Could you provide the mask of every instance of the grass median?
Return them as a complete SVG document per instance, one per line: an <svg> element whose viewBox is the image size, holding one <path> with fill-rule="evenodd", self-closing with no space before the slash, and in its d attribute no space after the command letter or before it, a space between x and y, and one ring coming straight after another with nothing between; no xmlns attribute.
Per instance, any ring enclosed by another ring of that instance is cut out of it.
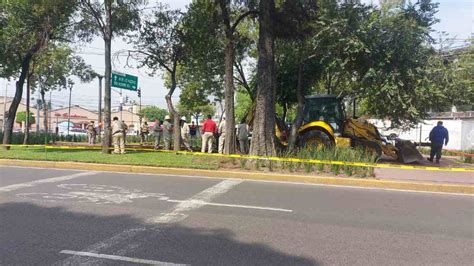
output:
<svg viewBox="0 0 474 266"><path fill-rule="evenodd" d="M59 161L82 162L91 163L116 164L137 165L163 167L188 168L201 169L208 169L212 170L217 169L219 164L217 159L208 157L198 157L190 155L154 152L138 152L130 151L122 155L108 154L104 154L100 151L96 150L70 150L35 148L13 147L9 150L2 150L0 153L0 159L38 160L53 161Z"/></svg>

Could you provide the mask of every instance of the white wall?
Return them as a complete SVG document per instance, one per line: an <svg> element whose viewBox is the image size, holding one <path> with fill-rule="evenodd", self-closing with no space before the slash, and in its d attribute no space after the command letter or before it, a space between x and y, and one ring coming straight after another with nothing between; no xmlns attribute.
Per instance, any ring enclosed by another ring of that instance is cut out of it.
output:
<svg viewBox="0 0 474 266"><path fill-rule="evenodd" d="M474 120L425 120L416 127L407 131L403 131L395 129L387 129L390 125L390 121L374 120L368 120L378 127L382 134L387 135L391 133L396 133L401 138L416 142L420 142L420 126L421 128L421 142L429 142L427 139L432 128L436 125L438 121L443 121L443 125L449 130L449 142L446 147L447 149L464 150L474 149Z"/></svg>

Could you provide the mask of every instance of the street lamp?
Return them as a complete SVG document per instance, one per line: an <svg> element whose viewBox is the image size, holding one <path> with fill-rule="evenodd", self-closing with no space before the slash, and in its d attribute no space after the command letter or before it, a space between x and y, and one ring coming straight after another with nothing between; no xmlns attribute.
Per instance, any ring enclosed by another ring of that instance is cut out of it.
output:
<svg viewBox="0 0 474 266"><path fill-rule="evenodd" d="M67 134L67 136L69 136L70 126L71 107L71 102L72 88L74 84L74 82L70 80L67 81L67 85L69 88L69 100L68 117Z"/></svg>

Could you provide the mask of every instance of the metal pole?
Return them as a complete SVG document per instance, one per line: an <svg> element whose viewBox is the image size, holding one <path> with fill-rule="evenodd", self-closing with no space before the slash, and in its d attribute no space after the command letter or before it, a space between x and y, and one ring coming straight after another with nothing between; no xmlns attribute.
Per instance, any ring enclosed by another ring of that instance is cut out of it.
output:
<svg viewBox="0 0 474 266"><path fill-rule="evenodd" d="M141 110L142 104L141 91L141 87L140 89L139 104L139 123L141 128L142 123L142 119Z"/></svg>
<svg viewBox="0 0 474 266"><path fill-rule="evenodd" d="M123 114L122 116L123 106L123 102L122 89L120 89L120 119L122 122L123 118L122 120Z"/></svg>
<svg viewBox="0 0 474 266"><path fill-rule="evenodd" d="M51 117L52 109L52 90L50 90L50 96L48 109L49 113L49 126L48 130L51 132L53 132L52 129L52 115Z"/></svg>
<svg viewBox="0 0 474 266"><path fill-rule="evenodd" d="M71 106L71 98L72 90L72 86L69 86L70 91L69 96L69 103L68 118L67 132L67 136L69 136L70 126L70 122Z"/></svg>
<svg viewBox="0 0 474 266"><path fill-rule="evenodd" d="M5 93L4 97L3 114L3 130L5 129L6 121L6 110L7 98L8 84L9 86L8 81L5 84Z"/></svg>
<svg viewBox="0 0 474 266"><path fill-rule="evenodd" d="M37 108L37 114L36 129L36 133L39 133L40 129L40 110L41 98L39 88L37 91L37 102L36 100L37 104L36 106Z"/></svg>
<svg viewBox="0 0 474 266"><path fill-rule="evenodd" d="M99 80L99 94L98 111L98 118L99 130L98 134L100 138L101 130L101 126L100 126L102 122L102 88L102 82L103 76L98 76Z"/></svg>

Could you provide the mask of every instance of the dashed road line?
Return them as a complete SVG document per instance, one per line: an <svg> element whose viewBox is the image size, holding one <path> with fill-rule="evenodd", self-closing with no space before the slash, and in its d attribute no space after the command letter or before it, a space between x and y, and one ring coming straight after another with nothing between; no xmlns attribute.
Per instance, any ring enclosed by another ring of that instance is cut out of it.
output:
<svg viewBox="0 0 474 266"><path fill-rule="evenodd" d="M56 177L37 180L28 182L10 185L2 187L0 187L0 193L3 192L9 192L24 188L33 187L38 185L45 184L61 182L71 180L79 177L98 174L95 172L79 172L81 173L76 173L74 174Z"/></svg>
<svg viewBox="0 0 474 266"><path fill-rule="evenodd" d="M287 212L293 212L293 210L287 209L268 207L250 205L230 204L217 203L207 202L200 202L198 203L203 204L206 206L224 207L237 208L249 209L264 210L270 211ZM179 200L174 200L170 199L166 202L180 203L185 201Z"/></svg>
<svg viewBox="0 0 474 266"><path fill-rule="evenodd" d="M91 257L96 258L112 260L119 261L130 262L134 263L150 265L171 266L175 266L188 265L186 264L177 264L168 262L164 262L144 259L134 258L122 256L103 254L89 252L85 252L68 250L63 250L59 253L63 254L67 254L77 256Z"/></svg>

